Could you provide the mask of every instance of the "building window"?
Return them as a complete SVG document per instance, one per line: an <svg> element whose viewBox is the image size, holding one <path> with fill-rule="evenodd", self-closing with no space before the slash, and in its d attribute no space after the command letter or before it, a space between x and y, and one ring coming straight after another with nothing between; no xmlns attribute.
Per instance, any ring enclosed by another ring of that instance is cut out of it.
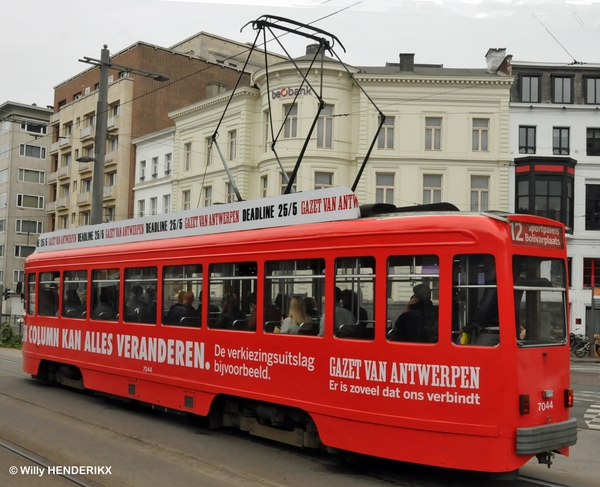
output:
<svg viewBox="0 0 600 487"><path fill-rule="evenodd" d="M489 187L489 177L485 176L471 176L471 201L470 210L475 212L484 211L488 211Z"/></svg>
<svg viewBox="0 0 600 487"><path fill-rule="evenodd" d="M586 196L585 219L585 230L600 230L600 184L586 184Z"/></svg>
<svg viewBox="0 0 600 487"><path fill-rule="evenodd" d="M441 150L441 140L442 118L436 117L426 117L425 138L425 150Z"/></svg>
<svg viewBox="0 0 600 487"><path fill-rule="evenodd" d="M7 193L2 193L4 194L0 194L0 208L6 207L7 205Z"/></svg>
<svg viewBox="0 0 600 487"><path fill-rule="evenodd" d="M0 247L0 257L4 257L5 255L5 248L4 244L1 244Z"/></svg>
<svg viewBox="0 0 600 487"><path fill-rule="evenodd" d="M573 229L573 217L574 201L573 194L575 161L567 158L563 162L555 159L531 156L515 160L516 170L516 193L515 191L517 213L530 214L550 218L561 222L567 227L570 233Z"/></svg>
<svg viewBox="0 0 600 487"><path fill-rule="evenodd" d="M226 183L226 193L227 197L226 202L229 203L234 203L236 200L236 196L233 189L233 185L230 183Z"/></svg>
<svg viewBox="0 0 600 487"><path fill-rule="evenodd" d="M281 192L282 196L284 194L288 184L283 174L284 173L280 173L280 182ZM293 188L291 192L296 192L297 190L296 185L296 181L294 181L294 183L292 187ZM285 173L287 174L288 179L291 179L292 173L290 172Z"/></svg>
<svg viewBox="0 0 600 487"><path fill-rule="evenodd" d="M394 198L394 181L395 177L394 174L378 173L376 175L376 203L384 203L393 204Z"/></svg>
<svg viewBox="0 0 600 487"><path fill-rule="evenodd" d="M115 170L114 172L108 173L106 175L106 180L105 178L106 183L105 186L107 187L116 186L117 184L117 174Z"/></svg>
<svg viewBox="0 0 600 487"><path fill-rule="evenodd" d="M555 127L553 130L553 155L569 155L569 128L559 128Z"/></svg>
<svg viewBox="0 0 600 487"><path fill-rule="evenodd" d="M157 197L154 197L150 198L150 215L156 215L157 213Z"/></svg>
<svg viewBox="0 0 600 487"><path fill-rule="evenodd" d="M442 185L442 175L423 175L423 204L441 203Z"/></svg>
<svg viewBox="0 0 600 487"><path fill-rule="evenodd" d="M145 209L145 200L138 200L138 217L144 217Z"/></svg>
<svg viewBox="0 0 600 487"><path fill-rule="evenodd" d="M29 208L38 209L44 209L44 198L41 196L33 195L17 194L17 207Z"/></svg>
<svg viewBox="0 0 600 487"><path fill-rule="evenodd" d="M172 154L170 153L166 154L165 153L164 162L164 173L165 175L169 175L171 172Z"/></svg>
<svg viewBox="0 0 600 487"><path fill-rule="evenodd" d="M600 78L585 78L585 88L586 104L600 104Z"/></svg>
<svg viewBox="0 0 600 487"><path fill-rule="evenodd" d="M43 221L37 221L25 220L17 219L15 227L17 233L24 233L39 234L43 233Z"/></svg>
<svg viewBox="0 0 600 487"><path fill-rule="evenodd" d="M157 178L158 174L158 157L153 157L152 160L152 177L153 179Z"/></svg>
<svg viewBox="0 0 600 487"><path fill-rule="evenodd" d="M46 155L46 148L44 147L37 146L26 144L20 144L20 155L22 156L36 158L45 159Z"/></svg>
<svg viewBox="0 0 600 487"><path fill-rule="evenodd" d="M25 278L24 271L22 270L14 270L13 273L13 283L25 282L24 281L24 276Z"/></svg>
<svg viewBox="0 0 600 487"><path fill-rule="evenodd" d="M332 132L333 128L333 105L326 105L320 113L317 123L317 148L333 148L333 136Z"/></svg>
<svg viewBox="0 0 600 487"><path fill-rule="evenodd" d="M2 183L6 183L8 180L8 168L6 168L1 170L0 171L0 184ZM19 169L19 175L20 173L21 169L20 171Z"/></svg>
<svg viewBox="0 0 600 487"><path fill-rule="evenodd" d="M6 230L6 219L0 219L0 232L5 232ZM17 221L19 221L18 219Z"/></svg>
<svg viewBox="0 0 600 487"><path fill-rule="evenodd" d="M90 211L82 211L84 212L80 212L80 225L83 226L90 225L91 221L91 215Z"/></svg>
<svg viewBox="0 0 600 487"><path fill-rule="evenodd" d="M10 144L5 144L1 146L0 147L0 159L4 158L8 158L10 151Z"/></svg>
<svg viewBox="0 0 600 487"><path fill-rule="evenodd" d="M14 257L21 258L25 258L33 254L36 248L35 246L17 245L15 245Z"/></svg>
<svg viewBox="0 0 600 487"><path fill-rule="evenodd" d="M552 77L552 99L553 103L563 103L568 104L572 103L573 99L573 93L572 95L573 88L572 77Z"/></svg>
<svg viewBox="0 0 600 487"><path fill-rule="evenodd" d="M524 126L519 126L519 153L524 154L536 154L536 127Z"/></svg>
<svg viewBox="0 0 600 487"><path fill-rule="evenodd" d="M378 140L378 149L394 149L394 133L395 117L386 117L384 123L379 131Z"/></svg>
<svg viewBox="0 0 600 487"><path fill-rule="evenodd" d="M296 104L284 106L284 114L285 118L284 129L284 138L292 138L297 137L297 123L298 107Z"/></svg>
<svg viewBox="0 0 600 487"><path fill-rule="evenodd" d="M70 194L70 186L67 182L67 184L61 185L59 191L59 197L61 198L65 198L69 196Z"/></svg>
<svg viewBox="0 0 600 487"><path fill-rule="evenodd" d="M591 288L600 287L600 259L588 258L584 258L584 265L583 288Z"/></svg>
<svg viewBox="0 0 600 487"><path fill-rule="evenodd" d="M540 101L539 96L540 92L539 88L540 80L540 76L520 76L521 84L520 86L521 90L521 102L528 102L537 103Z"/></svg>
<svg viewBox="0 0 600 487"><path fill-rule="evenodd" d="M190 209L191 201L191 190L187 190L182 192L182 203L183 201L182 208L184 210L188 210Z"/></svg>
<svg viewBox="0 0 600 487"><path fill-rule="evenodd" d="M170 213L171 205L171 195L169 194L165 194L167 195L163 195L163 214L167 214Z"/></svg>
<svg viewBox="0 0 600 487"><path fill-rule="evenodd" d="M228 133L229 156L229 160L232 160L236 159L236 150L237 134L237 130L233 130Z"/></svg>
<svg viewBox="0 0 600 487"><path fill-rule="evenodd" d="M472 146L472 150L475 151L487 152L489 150L488 146L489 130L489 119L473 119Z"/></svg>
<svg viewBox="0 0 600 487"><path fill-rule="evenodd" d="M71 153L67 153L69 154L64 154L62 157L62 166L60 167L69 167L71 164L72 158Z"/></svg>
<svg viewBox="0 0 600 487"><path fill-rule="evenodd" d="M117 151L119 146L118 137L115 137L109 140L109 152L113 152Z"/></svg>
<svg viewBox="0 0 600 487"><path fill-rule="evenodd" d="M600 128L587 128L587 156L600 156Z"/></svg>
<svg viewBox="0 0 600 487"><path fill-rule="evenodd" d="M191 168L191 157L192 143L190 142L191 143L186 143L184 146L184 171L189 171Z"/></svg>
<svg viewBox="0 0 600 487"><path fill-rule="evenodd" d="M21 131L42 135L47 135L47 125L36 123L29 121L22 121L21 124Z"/></svg>
<svg viewBox="0 0 600 487"><path fill-rule="evenodd" d="M140 161L139 179L140 181L144 181L145 179L146 163L145 159L144 161Z"/></svg>
<svg viewBox="0 0 600 487"><path fill-rule="evenodd" d="M204 188L204 207L208 207L212 206L212 188L213 187L209 186Z"/></svg>
<svg viewBox="0 0 600 487"><path fill-rule="evenodd" d="M107 222L111 222L116 220L116 210L114 206L108 206L106 209L106 218Z"/></svg>
<svg viewBox="0 0 600 487"><path fill-rule="evenodd" d="M333 186L333 173L317 172L316 171L315 176L314 190L328 188Z"/></svg>
<svg viewBox="0 0 600 487"><path fill-rule="evenodd" d="M261 196L262 198L266 198L268 195L268 176L262 176L261 179Z"/></svg>
<svg viewBox="0 0 600 487"><path fill-rule="evenodd" d="M270 122L269 111L265 111L264 110L263 115L264 139L263 137L264 147L263 147L265 154L267 151L269 146L270 136L271 136L270 129Z"/></svg>

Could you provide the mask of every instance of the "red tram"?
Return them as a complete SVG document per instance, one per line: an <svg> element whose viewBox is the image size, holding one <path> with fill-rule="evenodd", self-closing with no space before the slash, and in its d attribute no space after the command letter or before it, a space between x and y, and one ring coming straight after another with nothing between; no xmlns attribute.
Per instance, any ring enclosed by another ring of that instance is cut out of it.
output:
<svg viewBox="0 0 600 487"><path fill-rule="evenodd" d="M231 426L293 445L348 451L414 463L491 472L513 472L534 456L549 464L555 451L565 455L577 436L576 420L568 417L573 398L570 388L565 235L561 223L527 215L402 211L390 205L374 205L360 213L355 195L345 188L329 189L43 234L35 253L26 260L26 328L23 347L24 370L33 376L165 408L208 416L212 426ZM301 307L300 322L285 334L281 321Z"/></svg>

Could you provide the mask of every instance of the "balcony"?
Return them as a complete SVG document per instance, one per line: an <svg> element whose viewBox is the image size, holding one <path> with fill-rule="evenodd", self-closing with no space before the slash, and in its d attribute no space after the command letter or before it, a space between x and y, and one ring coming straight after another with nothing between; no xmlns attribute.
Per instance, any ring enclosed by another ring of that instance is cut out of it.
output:
<svg viewBox="0 0 600 487"><path fill-rule="evenodd" d="M60 118L60 112L56 112L58 113L53 113L50 118L50 123L51 125L56 123L59 122Z"/></svg>
<svg viewBox="0 0 600 487"><path fill-rule="evenodd" d="M84 173L92 170L91 163L87 162L79 162L79 166L78 171L80 173Z"/></svg>
<svg viewBox="0 0 600 487"><path fill-rule="evenodd" d="M58 151L59 149L59 142L57 141L58 142L53 142L50 147L50 153L53 153Z"/></svg>
<svg viewBox="0 0 600 487"><path fill-rule="evenodd" d="M115 158L115 153L114 151L110 151L105 154L105 165L113 163L116 163Z"/></svg>
<svg viewBox="0 0 600 487"><path fill-rule="evenodd" d="M69 205L69 199L68 197L64 197L56 200L56 209L68 209Z"/></svg>
<svg viewBox="0 0 600 487"><path fill-rule="evenodd" d="M103 188L103 197L106 198L113 198L114 196L113 194L114 190L114 186L106 186L104 187Z"/></svg>
<svg viewBox="0 0 600 487"><path fill-rule="evenodd" d="M89 126L81 129L80 132L80 140L85 140L93 138L95 135L94 124Z"/></svg>
<svg viewBox="0 0 600 487"><path fill-rule="evenodd" d="M112 116L114 117L109 117L107 121L107 128L109 132L117 131L119 127L119 116Z"/></svg>
<svg viewBox="0 0 600 487"><path fill-rule="evenodd" d="M59 148L63 149L72 145L72 136L70 135L66 136L60 136L59 139Z"/></svg>
<svg viewBox="0 0 600 487"><path fill-rule="evenodd" d="M64 167L60 167L57 172L57 179L60 179L69 177L70 173L70 166L62 166Z"/></svg>
<svg viewBox="0 0 600 487"><path fill-rule="evenodd" d="M92 192L88 191L87 192L79 193L77 197L77 204L79 205L90 204L91 202L91 193Z"/></svg>
<svg viewBox="0 0 600 487"><path fill-rule="evenodd" d="M47 182L48 184L56 182L57 178L57 172L51 172L53 173L49 173L48 176Z"/></svg>
<svg viewBox="0 0 600 487"><path fill-rule="evenodd" d="M56 209L56 202L51 202L46 205L46 211L49 212L54 212Z"/></svg>

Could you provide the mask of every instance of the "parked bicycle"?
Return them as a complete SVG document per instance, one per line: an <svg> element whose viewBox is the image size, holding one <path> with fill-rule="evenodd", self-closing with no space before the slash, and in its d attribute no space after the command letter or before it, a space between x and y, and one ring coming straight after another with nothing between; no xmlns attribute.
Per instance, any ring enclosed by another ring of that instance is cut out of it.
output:
<svg viewBox="0 0 600 487"><path fill-rule="evenodd" d="M591 337L585 336L575 336L575 340L573 340L573 334L571 334L571 350L577 357L581 358L589 355L592 344L592 340ZM596 336L594 343L595 354L600 355L600 341Z"/></svg>

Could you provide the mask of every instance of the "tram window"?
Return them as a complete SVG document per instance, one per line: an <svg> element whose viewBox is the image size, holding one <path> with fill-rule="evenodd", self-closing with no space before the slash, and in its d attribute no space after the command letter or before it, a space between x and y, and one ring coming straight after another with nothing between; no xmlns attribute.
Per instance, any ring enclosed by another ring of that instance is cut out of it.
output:
<svg viewBox="0 0 600 487"><path fill-rule="evenodd" d="M36 298L36 273L30 273L27 277L27 293L26 297L27 301L27 313L32 316L35 312Z"/></svg>
<svg viewBox="0 0 600 487"><path fill-rule="evenodd" d="M266 263L265 280L265 294L263 302L264 307L263 314L264 320L263 327L266 332L279 332L302 335L317 335L319 331L319 324L322 311L321 305L324 294L325 259L301 259L295 260L271 261ZM294 302L292 315L303 322L297 323L290 315L293 297L297 298ZM291 319L282 326L282 321L289 317ZM305 312L304 318L298 317Z"/></svg>
<svg viewBox="0 0 600 487"><path fill-rule="evenodd" d="M340 295L341 301L335 303L334 314L334 332L337 337L369 340L373 340L375 335L374 295L375 291L375 259L371 257L353 257L351 258L338 258L335 262L336 273L335 280L335 296ZM351 323L344 323L351 319Z"/></svg>
<svg viewBox="0 0 600 487"><path fill-rule="evenodd" d="M163 268L163 286L162 323L166 325L171 325L197 327L201 327L202 299L202 265L190 265L168 266ZM218 313L220 308L215 307L212 311Z"/></svg>
<svg viewBox="0 0 600 487"><path fill-rule="evenodd" d="M118 321L119 313L119 301L120 273L119 269L103 269L101 270L93 270L92 273L91 318L96 320L113 321Z"/></svg>
<svg viewBox="0 0 600 487"><path fill-rule="evenodd" d="M60 292L59 288L60 280L60 272L44 272L40 274L38 315L43 316L58 316L59 302Z"/></svg>
<svg viewBox="0 0 600 487"><path fill-rule="evenodd" d="M387 338L391 341L426 343L437 343L438 339L439 277L439 259L436 255L412 256L393 256L388 259L387 292L388 303L387 308Z"/></svg>
<svg viewBox="0 0 600 487"><path fill-rule="evenodd" d="M256 291L257 267L256 262L245 262L241 263L229 263L213 264L209 266L209 287L210 295L208 325L211 328L229 329L241 331L254 331L248 329L248 323L251 311L250 301ZM209 311L218 306L220 311Z"/></svg>
<svg viewBox="0 0 600 487"><path fill-rule="evenodd" d="M80 271L65 271L63 275L63 299L62 316L69 318L85 319L86 315L87 292L88 280L87 271L82 270Z"/></svg>
<svg viewBox="0 0 600 487"><path fill-rule="evenodd" d="M497 285L495 260L493 255L458 255L453 258L453 306L452 339L456 343L464 331L469 338L459 343L481 346L494 346L499 344L500 338Z"/></svg>
<svg viewBox="0 0 600 487"><path fill-rule="evenodd" d="M156 323L156 309L157 267L144 267L142 268L129 268L125 269L124 297L125 295L124 322L147 323Z"/></svg>
<svg viewBox="0 0 600 487"><path fill-rule="evenodd" d="M567 336L566 303L566 274L563 260L538 257L524 256L513 256L514 291L516 322L516 335L519 346L524 346L546 344L564 344Z"/></svg>

